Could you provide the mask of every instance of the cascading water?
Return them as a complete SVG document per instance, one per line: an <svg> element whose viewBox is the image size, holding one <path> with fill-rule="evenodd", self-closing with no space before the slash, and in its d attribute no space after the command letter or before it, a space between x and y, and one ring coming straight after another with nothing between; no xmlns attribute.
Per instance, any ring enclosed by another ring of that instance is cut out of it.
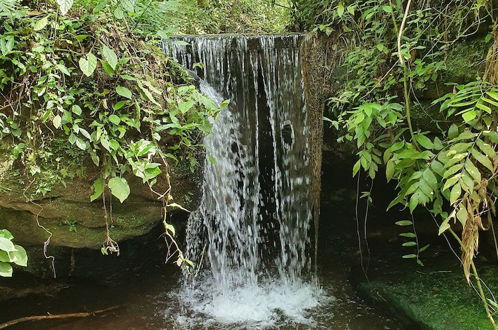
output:
<svg viewBox="0 0 498 330"><path fill-rule="evenodd" d="M311 207L308 143L309 130L303 94L299 58L300 35L282 36L227 36L179 37L182 43L167 41L164 45L166 52L186 67L197 72L201 78L200 89L219 103L224 99L230 99L231 105L220 113L214 122L212 132L205 139L207 154L204 169L203 197L199 209L190 216L187 231L187 256L197 264L204 263L210 271L199 279L189 279L180 296L190 310L208 316L218 323L255 322L260 325L274 324L279 313L298 322L306 322L306 310L317 305L321 291L310 282L310 245Z"/></svg>

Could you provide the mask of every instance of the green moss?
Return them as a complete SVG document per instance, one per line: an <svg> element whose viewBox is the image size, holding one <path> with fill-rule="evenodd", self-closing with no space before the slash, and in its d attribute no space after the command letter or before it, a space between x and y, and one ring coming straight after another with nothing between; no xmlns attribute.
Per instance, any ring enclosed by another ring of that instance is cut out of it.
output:
<svg viewBox="0 0 498 330"><path fill-rule="evenodd" d="M469 40L456 43L448 51L446 63L446 68L443 81L458 83L467 83L476 80L481 75L484 68L484 60L490 45L482 38L476 38L478 39Z"/></svg>
<svg viewBox="0 0 498 330"><path fill-rule="evenodd" d="M360 283L360 291L376 301L386 303L393 307L396 311L400 312L410 319L415 321L425 328L432 329L452 329L466 330L477 329L484 330L492 328L481 302L478 296L466 282L460 269L449 271L429 271L425 268L423 272L399 272L392 278L388 280L382 279L377 279L368 283ZM483 267L480 274L490 288L495 292L498 287L498 269L494 267Z"/></svg>

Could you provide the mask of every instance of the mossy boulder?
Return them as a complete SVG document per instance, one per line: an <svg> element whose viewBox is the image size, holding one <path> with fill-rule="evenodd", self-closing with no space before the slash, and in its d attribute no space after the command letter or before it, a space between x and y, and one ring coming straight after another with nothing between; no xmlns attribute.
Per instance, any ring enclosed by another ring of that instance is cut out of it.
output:
<svg viewBox="0 0 498 330"><path fill-rule="evenodd" d="M482 330L493 329L487 317L480 298L466 282L460 269L444 270L440 268L429 269L425 268L418 271L400 271L390 275L388 279L379 277L369 282L359 283L359 291L378 304L386 305L402 318L407 318L415 322L425 329L450 330L472 330L477 329ZM480 275L493 292L498 288L498 282L495 276L498 270L496 266L481 267Z"/></svg>
<svg viewBox="0 0 498 330"><path fill-rule="evenodd" d="M54 245L75 248L99 248L104 240L106 229L105 213L102 200L91 202L92 184L98 174L87 171L85 178L77 178L67 182L65 186L59 185L42 197L28 202L25 197L25 192L28 186L11 182L4 186L4 191L0 196L0 228L5 228L12 232L15 237L17 243L26 246L41 245L48 239L49 234L42 226L52 233L50 242ZM116 241L121 241L146 234L162 219L162 204L153 192L137 178L129 177L131 195L122 205L117 199L112 199L112 211L108 222L111 237ZM199 198L200 184L200 175L177 168L171 172L171 191L176 203L188 209L194 209ZM160 180L153 189L159 192L165 192L168 188L166 180Z"/></svg>

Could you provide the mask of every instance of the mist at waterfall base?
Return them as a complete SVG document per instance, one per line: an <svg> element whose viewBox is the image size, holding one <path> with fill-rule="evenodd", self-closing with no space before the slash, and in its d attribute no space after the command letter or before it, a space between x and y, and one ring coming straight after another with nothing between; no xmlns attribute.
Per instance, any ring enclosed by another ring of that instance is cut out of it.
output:
<svg viewBox="0 0 498 330"><path fill-rule="evenodd" d="M212 132L204 140L207 152L204 170L203 196L199 209L191 215L187 228L187 257L197 264L206 264L199 277L186 276L181 290L175 293L186 312L177 316L178 325L191 326L198 324L239 324L243 326L274 326L281 323L313 326L314 322L308 311L331 299L315 284L311 275L310 252L311 211L309 190L310 180L307 112L303 98L301 75L299 64L299 35L254 37L235 36L211 37L183 37L180 42L165 45L166 52L192 71L201 63L198 73L201 77L200 90L220 105L224 98L231 100L231 105L221 111L213 125Z"/></svg>

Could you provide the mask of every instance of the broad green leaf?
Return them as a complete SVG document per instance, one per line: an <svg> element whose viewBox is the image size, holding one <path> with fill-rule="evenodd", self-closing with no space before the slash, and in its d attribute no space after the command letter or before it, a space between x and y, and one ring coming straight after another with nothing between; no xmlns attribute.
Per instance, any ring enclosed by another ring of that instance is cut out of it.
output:
<svg viewBox="0 0 498 330"><path fill-rule="evenodd" d="M465 168L468 172L474 179L476 182L480 182L481 180L481 174L479 170L475 166L468 158L465 163Z"/></svg>
<svg viewBox="0 0 498 330"><path fill-rule="evenodd" d="M431 168L427 168L423 173L423 177L424 179L430 187L434 190L436 190L438 186L438 182L436 177L430 169Z"/></svg>
<svg viewBox="0 0 498 330"><path fill-rule="evenodd" d="M359 171L361 166L361 162L362 161L358 160L353 167L353 177L355 177Z"/></svg>
<svg viewBox="0 0 498 330"><path fill-rule="evenodd" d="M488 95L494 99L498 101L498 93L496 92L490 91L486 93L488 94Z"/></svg>
<svg viewBox="0 0 498 330"><path fill-rule="evenodd" d="M485 104L477 102L476 107L490 114L492 113L492 109L485 105Z"/></svg>
<svg viewBox="0 0 498 330"><path fill-rule="evenodd" d="M82 113L82 108L81 110L80 106L76 105L74 105L71 107L71 111L77 115L79 115L79 117Z"/></svg>
<svg viewBox="0 0 498 330"><path fill-rule="evenodd" d="M420 134L419 134L415 136L415 139L419 145L420 144L423 147L427 149L432 149L434 148L434 144L433 143L429 138L424 135Z"/></svg>
<svg viewBox="0 0 498 330"><path fill-rule="evenodd" d="M3 237L0 237L0 250L2 250L8 252L15 251L15 247L11 240Z"/></svg>
<svg viewBox="0 0 498 330"><path fill-rule="evenodd" d="M114 71L115 70L118 63L118 58L116 54L113 49L110 48L105 45L103 45L101 52L102 55L107 62L111 67Z"/></svg>
<svg viewBox="0 0 498 330"><path fill-rule="evenodd" d="M342 17L344 13L345 9L345 8L342 2L337 6L337 15L340 17Z"/></svg>
<svg viewBox="0 0 498 330"><path fill-rule="evenodd" d="M477 112L474 110L470 110L472 111L464 112L466 113L462 114L462 117L466 123L469 123L477 117Z"/></svg>
<svg viewBox="0 0 498 330"><path fill-rule="evenodd" d="M62 15L66 15L67 13L71 8L73 4L73 0L56 0L56 1L59 6L60 12L61 10Z"/></svg>
<svg viewBox="0 0 498 330"><path fill-rule="evenodd" d="M458 182L461 176L461 174L456 174L456 175L447 180L443 188L443 191L448 189L450 188Z"/></svg>
<svg viewBox="0 0 498 330"><path fill-rule="evenodd" d="M8 253L4 251L0 250L0 262L12 262L12 261Z"/></svg>
<svg viewBox="0 0 498 330"><path fill-rule="evenodd" d="M90 77L94 72L96 68L97 64L97 59L92 53L88 53L85 57L80 58L79 62L79 66L82 71L86 76Z"/></svg>
<svg viewBox="0 0 498 330"><path fill-rule="evenodd" d="M460 184L455 184L452 189L450 195L450 203L453 204L458 200L461 194L462 189Z"/></svg>
<svg viewBox="0 0 498 330"><path fill-rule="evenodd" d="M492 131L487 131L483 132L483 135L487 137L494 143L498 143L498 132Z"/></svg>
<svg viewBox="0 0 498 330"><path fill-rule="evenodd" d="M61 123L62 119L60 116L61 115L56 115L53 119L53 123L54 127L58 129L59 128L61 127Z"/></svg>
<svg viewBox="0 0 498 330"><path fill-rule="evenodd" d="M109 121L115 125L119 125L121 121L121 120L117 115L111 114L113 115L109 116Z"/></svg>
<svg viewBox="0 0 498 330"><path fill-rule="evenodd" d="M179 108L182 114L184 114L190 110L193 106L195 104L194 101L189 101L185 102L180 102L179 104Z"/></svg>
<svg viewBox="0 0 498 330"><path fill-rule="evenodd" d="M15 237L10 233L11 232L5 229L1 229L3 230L0 230L0 237L3 238L10 240L11 240Z"/></svg>
<svg viewBox="0 0 498 330"><path fill-rule="evenodd" d="M493 159L496 157L496 153L493 147L480 139L478 139L477 142L477 144L482 151L489 157L492 159Z"/></svg>
<svg viewBox="0 0 498 330"><path fill-rule="evenodd" d="M115 177L111 179L110 179L108 184L109 188L111 191L112 195L119 199L122 204L128 197L130 193L130 188L125 178L119 177Z"/></svg>
<svg viewBox="0 0 498 330"><path fill-rule="evenodd" d="M118 86L117 88L116 86L116 91L119 95L129 99L133 98L132 97L132 92L127 88L123 86Z"/></svg>
<svg viewBox="0 0 498 330"><path fill-rule="evenodd" d="M8 263L2 262L0 262L0 276L3 277L12 277L13 270L12 266Z"/></svg>
<svg viewBox="0 0 498 330"><path fill-rule="evenodd" d="M438 236L439 235L440 235L446 231L446 230L450 228L450 226L449 222L451 218L449 217L442 222L439 228Z"/></svg>
<svg viewBox="0 0 498 330"><path fill-rule="evenodd" d="M453 139L457 137L458 135L459 130L457 125L456 124L452 124L449 129L448 132L448 138Z"/></svg>
<svg viewBox="0 0 498 330"><path fill-rule="evenodd" d="M472 156L480 163L492 172L493 172L494 169L492 164L488 157L484 155L475 149L473 148L471 151Z"/></svg>
<svg viewBox="0 0 498 330"><path fill-rule="evenodd" d="M93 186L94 193L90 196L90 200L93 201L100 197L102 194L104 190L104 181L102 178L98 178L98 179L94 181Z"/></svg>
<svg viewBox="0 0 498 330"><path fill-rule="evenodd" d="M468 218L468 213L465 207L462 205L463 203L461 205L459 210L456 215L458 220L459 220L462 225L466 225L465 224Z"/></svg>
<svg viewBox="0 0 498 330"><path fill-rule="evenodd" d="M48 23L48 16L46 16L35 22L34 27L33 26L34 31L39 31L45 28Z"/></svg>
<svg viewBox="0 0 498 330"><path fill-rule="evenodd" d="M444 172L443 178L447 178L453 175L459 171L463 168L464 164L460 163L455 165L454 165Z"/></svg>
<svg viewBox="0 0 498 330"><path fill-rule="evenodd" d="M15 264L25 267L27 266L28 257L26 252L24 248L18 245L15 245L16 250L11 252L9 252L9 255Z"/></svg>

